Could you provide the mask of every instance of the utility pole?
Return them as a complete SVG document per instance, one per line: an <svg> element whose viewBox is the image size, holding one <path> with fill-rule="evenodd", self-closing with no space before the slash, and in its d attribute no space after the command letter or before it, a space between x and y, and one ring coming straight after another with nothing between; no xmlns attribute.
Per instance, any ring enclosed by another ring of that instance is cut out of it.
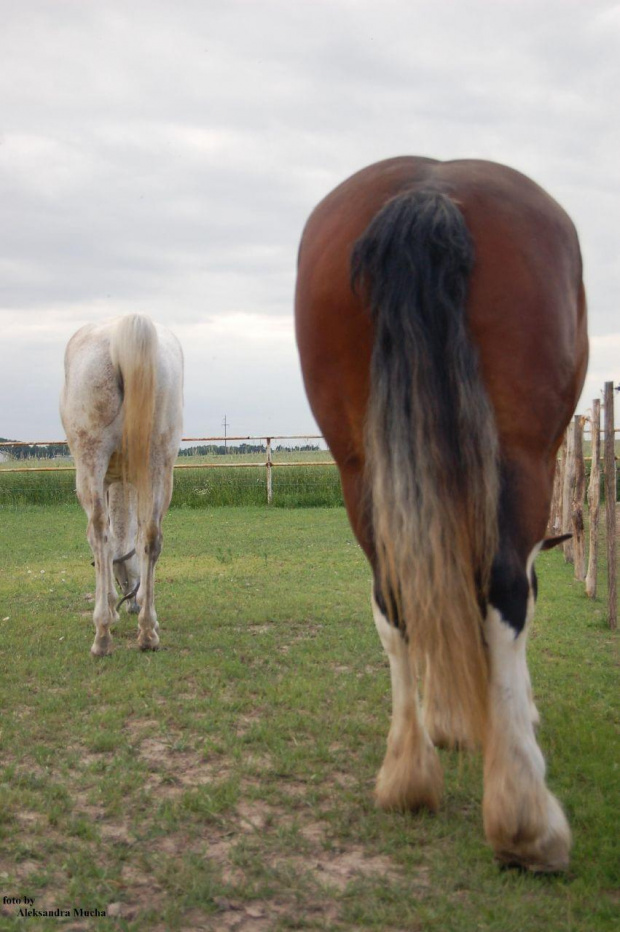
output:
<svg viewBox="0 0 620 932"><path fill-rule="evenodd" d="M224 437L225 455L227 452L227 428L228 424L226 414L222 423L222 424L224 428Z"/></svg>

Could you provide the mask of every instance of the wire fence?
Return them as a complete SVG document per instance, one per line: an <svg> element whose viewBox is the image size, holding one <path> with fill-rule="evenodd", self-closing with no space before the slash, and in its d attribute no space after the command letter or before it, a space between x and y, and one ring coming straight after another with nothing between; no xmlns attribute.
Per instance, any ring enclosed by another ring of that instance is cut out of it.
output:
<svg viewBox="0 0 620 932"><path fill-rule="evenodd" d="M183 438L176 465L172 506L197 508L220 505L272 505L279 507L342 506L343 500L338 471L321 434L286 435L201 436ZM3 439L0 443L0 505L75 503L75 468L66 440L11 441ZM584 445L587 479L590 471L590 441L586 435Z"/></svg>
<svg viewBox="0 0 620 932"><path fill-rule="evenodd" d="M215 505L274 505L278 507L338 506L343 504L340 482L333 458L320 435L242 436L184 437L176 464L172 506L196 508ZM75 502L75 467L66 441L0 441L0 504L53 504Z"/></svg>

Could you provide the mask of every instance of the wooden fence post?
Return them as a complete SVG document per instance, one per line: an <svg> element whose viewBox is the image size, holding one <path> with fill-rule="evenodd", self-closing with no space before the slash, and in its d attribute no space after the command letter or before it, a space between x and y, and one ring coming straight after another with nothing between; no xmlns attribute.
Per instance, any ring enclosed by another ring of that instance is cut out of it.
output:
<svg viewBox="0 0 620 932"><path fill-rule="evenodd" d="M616 476L615 455L614 388L613 382L606 382L604 392L604 412L605 434L604 467L606 510L607 549L608 579L608 617L609 627L615 630L617 626L616 551Z"/></svg>
<svg viewBox="0 0 620 932"><path fill-rule="evenodd" d="M565 431L559 453L560 458L559 465L559 471L558 481L559 487L557 493L557 510L555 528L555 535L559 535L563 533L564 525L563 496L565 474L566 472L567 449L568 439L568 431Z"/></svg>
<svg viewBox="0 0 620 932"><path fill-rule="evenodd" d="M266 447L266 473L267 495L267 503L272 505L273 496L272 473L272 453L271 438L266 438L267 442Z"/></svg>
<svg viewBox="0 0 620 932"><path fill-rule="evenodd" d="M556 460L553 487L550 511L547 529L547 537L559 536L562 532L562 483L563 479L562 466L563 457L561 451L558 451L558 457Z"/></svg>
<svg viewBox="0 0 620 932"><path fill-rule="evenodd" d="M562 534L572 534L572 502L575 479L574 438L574 422L572 422L567 429L565 456L565 462L563 468L562 505ZM574 563L573 550L573 542L571 538L562 545L566 562Z"/></svg>
<svg viewBox="0 0 620 932"><path fill-rule="evenodd" d="M585 531L583 511L583 506L585 495L585 467L583 453L583 426L585 418L575 414L573 422L575 482L573 487L572 506L572 526L573 540L574 574L576 579L583 581L586 576L585 543Z"/></svg>
<svg viewBox="0 0 620 932"><path fill-rule="evenodd" d="M600 400L596 398L593 402L591 425L591 468L588 492L589 520L589 552L588 567L585 584L588 597L594 599L597 592L597 572L600 490Z"/></svg>

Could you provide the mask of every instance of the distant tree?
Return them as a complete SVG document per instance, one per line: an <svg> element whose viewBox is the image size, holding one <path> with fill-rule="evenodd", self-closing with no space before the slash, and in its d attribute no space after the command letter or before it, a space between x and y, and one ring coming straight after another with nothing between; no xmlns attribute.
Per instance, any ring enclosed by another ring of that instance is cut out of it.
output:
<svg viewBox="0 0 620 932"><path fill-rule="evenodd" d="M63 444L33 444L19 445L15 442L15 446L11 446L0 447L0 451L17 460L24 460L33 458L42 459L50 459L60 456L65 456L69 453L67 445ZM14 442L8 438L0 438L0 441L10 443Z"/></svg>

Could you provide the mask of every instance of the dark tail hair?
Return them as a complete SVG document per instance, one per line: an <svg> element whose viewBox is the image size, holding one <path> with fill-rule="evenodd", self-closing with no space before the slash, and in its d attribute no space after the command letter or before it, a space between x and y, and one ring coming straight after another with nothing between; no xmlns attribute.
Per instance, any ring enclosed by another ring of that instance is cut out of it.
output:
<svg viewBox="0 0 620 932"><path fill-rule="evenodd" d="M498 446L494 415L479 374L477 355L469 336L465 313L468 284L474 260L473 244L460 210L446 194L436 190L419 190L399 195L384 206L355 245L352 258L352 285L363 293L369 305L375 332L371 366L371 390L366 428L368 486L371 496L377 584L393 621L405 625L419 671L424 658L431 667L434 693L442 697L446 713L467 721L473 738L483 738L486 716L488 669L481 624L497 542Z"/></svg>

